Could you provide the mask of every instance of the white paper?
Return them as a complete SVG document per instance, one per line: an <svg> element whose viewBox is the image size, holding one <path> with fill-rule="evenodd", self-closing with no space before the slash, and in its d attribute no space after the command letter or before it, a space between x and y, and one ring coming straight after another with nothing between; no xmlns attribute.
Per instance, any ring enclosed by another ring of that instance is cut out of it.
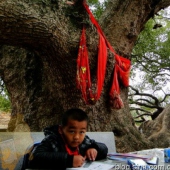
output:
<svg viewBox="0 0 170 170"><path fill-rule="evenodd" d="M110 170L113 166L114 168L114 165L108 164L97 162L92 162L88 168L88 170Z"/></svg>
<svg viewBox="0 0 170 170"><path fill-rule="evenodd" d="M68 168L65 170L90 170L87 168L79 167L81 168Z"/></svg>
<svg viewBox="0 0 170 170"><path fill-rule="evenodd" d="M90 167L83 168L85 167L75 168L68 168L65 170L109 170L114 167L114 165L102 163L100 162L93 162L88 166Z"/></svg>

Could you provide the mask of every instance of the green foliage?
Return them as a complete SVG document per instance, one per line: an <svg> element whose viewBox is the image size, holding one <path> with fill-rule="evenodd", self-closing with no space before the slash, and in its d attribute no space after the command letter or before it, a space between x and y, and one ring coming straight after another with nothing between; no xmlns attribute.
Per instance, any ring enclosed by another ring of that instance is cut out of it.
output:
<svg viewBox="0 0 170 170"><path fill-rule="evenodd" d="M9 112L11 109L11 104L9 99L7 99L9 98L3 95L0 95L0 111Z"/></svg>
<svg viewBox="0 0 170 170"><path fill-rule="evenodd" d="M101 0L88 0L88 3L93 13L97 20L98 19L99 19L103 12L107 4L107 0L104 0L103 4L102 2L99 1Z"/></svg>
<svg viewBox="0 0 170 170"><path fill-rule="evenodd" d="M136 43L135 47L133 51L133 56L132 60L133 64L133 70L138 70L141 72L147 73L142 76L143 82L142 86L147 83L153 90L158 90L160 89L167 84L170 79L169 69L170 51L170 19L164 17L165 12L164 10L164 14L162 11L159 16L156 16L154 20L152 19L149 20L144 29L141 33ZM135 72L131 75L135 77Z"/></svg>
<svg viewBox="0 0 170 170"><path fill-rule="evenodd" d="M162 11L157 15L146 23L145 27L140 34L133 50L132 57L131 86L138 90L133 96L134 92L130 89L129 94L129 99L131 111L132 116L138 118L134 120L139 123L144 121L150 119L153 114L158 112L166 106L166 104L170 103L170 89L168 86L170 79L170 63L169 65L170 57L170 14L166 13L169 10L165 9L166 10ZM155 97L156 99L152 98L151 96Z"/></svg>
<svg viewBox="0 0 170 170"><path fill-rule="evenodd" d="M1 78L0 76L0 111L9 112L11 109L11 103L8 97L8 93L5 87L4 83Z"/></svg>

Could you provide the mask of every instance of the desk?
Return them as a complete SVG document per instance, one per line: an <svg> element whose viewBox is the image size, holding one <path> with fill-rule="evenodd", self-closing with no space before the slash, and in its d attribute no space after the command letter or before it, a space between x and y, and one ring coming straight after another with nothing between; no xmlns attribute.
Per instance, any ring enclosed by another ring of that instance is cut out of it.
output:
<svg viewBox="0 0 170 170"><path fill-rule="evenodd" d="M109 170L130 170L130 166L125 162L111 160L107 159L104 159L106 160L96 161L99 162L110 164L112 164L115 166ZM154 165L152 166L153 170L170 170L170 164L166 163L158 165ZM25 169L28 170L45 170L43 169ZM50 169L44 169L47 170L52 170ZM87 167L86 164L85 167ZM81 169L83 169L82 167Z"/></svg>
<svg viewBox="0 0 170 170"><path fill-rule="evenodd" d="M109 170L120 170L118 169L122 170L120 169L129 170L127 169L131 170L130 169L129 165L126 164L126 162L122 162L106 159L98 161L94 161L96 162L101 163L111 164L109 165L114 165L114 167ZM85 169L89 167L89 165L93 162L88 162L82 167L81 168L80 166L81 170L83 170L84 167ZM28 170L52 170L50 169L25 169ZM69 170L70 170L72 169L71 168L70 167ZM78 170L80 169L78 168L76 168L77 169ZM105 169L101 169L99 170L103 170ZM58 170L60 169L55 169ZM97 170L99 169L94 169ZM73 169L72 167L73 170L74 168L75 169L74 167Z"/></svg>

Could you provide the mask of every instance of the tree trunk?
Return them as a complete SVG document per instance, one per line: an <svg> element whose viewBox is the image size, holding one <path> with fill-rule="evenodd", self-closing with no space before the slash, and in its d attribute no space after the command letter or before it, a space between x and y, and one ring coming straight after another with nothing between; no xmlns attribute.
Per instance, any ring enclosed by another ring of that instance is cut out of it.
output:
<svg viewBox="0 0 170 170"><path fill-rule="evenodd" d="M32 2L24 0L2 0L0 3L0 43L7 46L1 46L0 63L0 74L9 92L12 105L12 117L9 123L8 131L40 131L46 126L60 123L60 118L63 112L72 107L78 107L87 111L90 119L88 131L113 131L116 137L116 146L118 152L125 152L154 147L153 143L144 138L135 126L129 111L128 100L128 88L121 87L121 97L124 103L124 108L119 110L112 109L109 104L109 90L113 68L113 57L109 56L105 80L105 84L99 101L94 105L86 105L83 100L80 92L76 87L76 62L79 44L79 40L82 27L82 22L85 22L87 27L87 41L91 71L91 78L94 85L96 78L96 69L98 36L94 28L89 24L89 20L80 0L73 6L68 5L63 1L55 1L39 0ZM100 23L106 36L117 53L127 58L131 58L131 53L137 37L143 28L148 19L161 9L170 5L169 0L159 1L145 1L135 0L131 1L127 0L123 1L118 0L112 1L110 0L105 12L101 18ZM17 48L11 47L16 46Z"/></svg>
<svg viewBox="0 0 170 170"><path fill-rule="evenodd" d="M169 130L170 126L170 113L169 115L170 109L170 105L167 105L165 109L162 112L157 118L153 120L149 120L141 124L141 126L139 128L141 132L142 132L145 137L154 143L155 143L156 147L164 148L168 148L170 143L170 134Z"/></svg>

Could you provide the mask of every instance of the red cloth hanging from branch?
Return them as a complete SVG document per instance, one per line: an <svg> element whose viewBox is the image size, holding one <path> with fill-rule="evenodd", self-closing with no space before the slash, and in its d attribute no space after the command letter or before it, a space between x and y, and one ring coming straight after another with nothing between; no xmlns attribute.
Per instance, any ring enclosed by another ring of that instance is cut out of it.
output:
<svg viewBox="0 0 170 170"><path fill-rule="evenodd" d="M102 34L99 33L99 38L98 53L98 59L97 74L97 92L96 99L97 101L100 97L102 89L104 82L105 74L106 70L107 58L107 47L105 41L105 40Z"/></svg>
<svg viewBox="0 0 170 170"><path fill-rule="evenodd" d="M118 109L122 108L124 106L121 98L120 97L120 92L119 81L126 87L128 87L129 83L130 67L130 60L127 59L120 56L116 54L115 56L116 62L114 67L114 71L112 85L109 93L110 97L110 103L113 108Z"/></svg>
<svg viewBox="0 0 170 170"><path fill-rule="evenodd" d="M99 35L98 57L97 76L96 92L92 92L91 85L92 87L91 81L89 64L88 57L88 51L86 45L86 38L85 33L85 29L83 26L83 28L80 40L78 56L77 63L77 84L79 89L81 89L82 95L87 104L93 103L99 99L102 89L104 81L105 73L106 69L107 55L107 49L105 43L105 41L102 35Z"/></svg>
<svg viewBox="0 0 170 170"><path fill-rule="evenodd" d="M78 54L77 65L77 83L79 88L81 89L83 97L87 104L91 104L91 101L95 101L99 99L101 93L105 75L107 58L107 48L114 54L115 60L115 64L113 78L112 85L109 93L110 97L110 102L113 108L118 109L122 108L123 107L123 103L120 97L120 92L119 81L121 81L126 88L129 84L129 77L131 61L127 59L122 57L117 54L116 53L110 44L107 40L100 26L97 21L94 17L87 4L86 5L86 0L83 1L83 6L84 6L88 14L91 21L95 26L99 35L98 56L97 78L96 92L93 93L91 87L90 71L89 66L88 55L88 51L86 45L85 30L84 26L83 28L81 37L80 41L80 45Z"/></svg>
<svg viewBox="0 0 170 170"><path fill-rule="evenodd" d="M81 35L79 49L77 63L77 84L79 89L81 89L82 95L84 99L86 102L87 103L88 103L89 93L91 93L90 89L91 89L90 73L88 57L88 53L86 45L86 39L85 32L85 28L83 27L82 33Z"/></svg>

